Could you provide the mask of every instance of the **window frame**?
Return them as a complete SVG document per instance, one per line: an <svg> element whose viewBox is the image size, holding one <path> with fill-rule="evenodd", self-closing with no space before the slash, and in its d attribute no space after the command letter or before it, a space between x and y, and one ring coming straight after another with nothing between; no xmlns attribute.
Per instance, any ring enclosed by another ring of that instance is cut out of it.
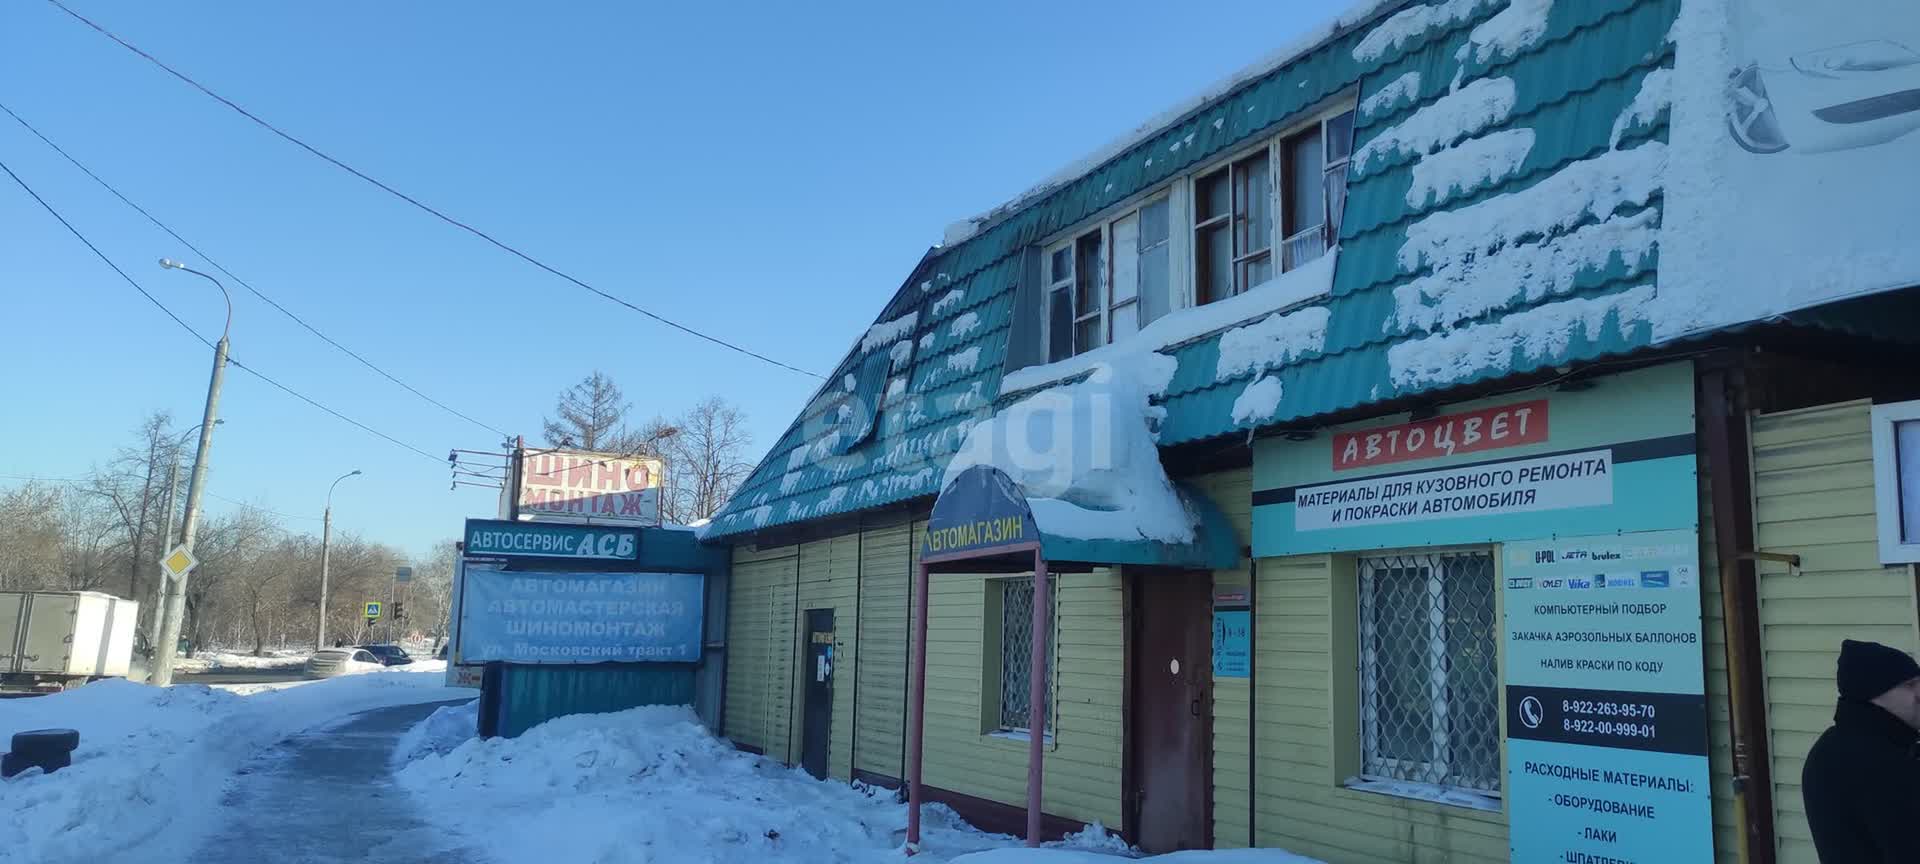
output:
<svg viewBox="0 0 1920 864"><path fill-rule="evenodd" d="M1496 764L1493 789L1406 779L1368 770L1376 765L1411 769L1443 777L1451 776L1452 763L1446 761L1456 734L1450 722L1457 715L1447 694L1454 682L1445 665L1448 654L1448 639L1445 626L1430 626L1426 676L1434 705L1446 702L1447 710L1431 710L1428 723L1429 759L1417 761L1377 756L1380 736L1375 730L1380 711L1369 702L1381 690L1375 683L1381 671L1367 622L1377 617L1368 583L1373 562L1418 560L1425 573L1426 595L1445 601L1448 595L1445 589L1446 568L1440 563L1447 557L1479 556L1488 559L1487 602L1491 617L1491 640L1495 645L1497 661L1492 673L1496 705L1493 729L1466 731L1467 738L1483 734L1501 740L1500 717L1505 708L1501 693L1504 658L1498 657L1500 630L1499 556L1493 546L1437 547L1402 550L1376 550L1355 555L1352 573L1356 583L1354 613L1356 650L1358 742L1357 778L1361 781L1426 785L1494 799L1504 798L1504 780ZM1406 567L1382 566L1380 570L1400 570Z"/></svg>
<svg viewBox="0 0 1920 864"><path fill-rule="evenodd" d="M1902 490L1902 456L1920 463L1920 452L1902 454L1898 439L1898 426L1907 423L1920 423L1920 399L1905 402L1876 404L1871 407L1870 416L1877 547L1881 564L1920 564L1920 536L1909 540L1904 533L1904 509L1910 501L1920 507L1920 489Z"/></svg>
<svg viewBox="0 0 1920 864"><path fill-rule="evenodd" d="M985 622L988 626L994 627L999 645L998 674L991 676L998 685L991 711L993 721L985 731L989 736L1028 739L1032 734L1030 705L1027 727L1012 726L1005 722L1007 712L1006 695L1011 675L1006 663L1007 628L1006 623L1006 596L1010 586L1024 581L1031 596L1033 575L1010 574L987 580L996 595L996 602L989 606L998 613L998 619ZM1057 663L1060 628L1058 611L1059 585L1057 574L1050 574L1048 585L1050 597L1048 623L1050 635L1047 645L1047 663L1046 702L1043 708L1043 741L1051 743L1057 734L1059 712ZM1021 640L1030 644L1032 620L1029 614L1028 628ZM1027 670L1020 671L1023 681Z"/></svg>
<svg viewBox="0 0 1920 864"><path fill-rule="evenodd" d="M1115 310L1131 305L1138 310L1142 295L1137 286L1131 296L1119 301L1113 277L1118 252L1114 242L1114 225L1132 216L1140 223L1140 215L1146 208L1165 201L1169 209L1168 238L1160 242L1168 247L1168 315L1183 307L1176 286L1180 277L1175 257L1171 222L1176 216L1170 187L1157 187L1152 191L1104 212L1097 219L1082 223L1075 230L1054 238L1042 246L1041 355L1048 362L1058 362L1113 343L1116 339L1112 329ZM1101 248L1101 308L1090 313L1079 308L1080 259L1078 247L1083 239L1098 234ZM1053 358L1051 307L1053 293L1067 290L1072 308L1070 334L1075 343L1062 358ZM1083 348L1078 343L1079 326L1097 318L1102 341L1099 345ZM1057 279L1053 269L1054 255L1064 251L1073 271L1065 280Z"/></svg>
<svg viewBox="0 0 1920 864"><path fill-rule="evenodd" d="M1258 140L1191 167L1063 229L1050 233L1031 246L1040 252L1039 294L1037 315L1040 346L1038 366L1063 361L1091 349L1071 350L1054 359L1051 308L1052 292L1070 284L1052 280L1051 263L1053 253L1095 230L1101 233L1106 274L1105 307L1101 310L1103 347L1132 336L1113 334L1113 309L1138 302L1139 294L1120 303L1113 302L1113 224L1164 198L1168 204L1168 295L1165 316L1201 305L1196 222L1198 180L1251 156L1264 153L1269 171L1268 207L1269 241L1265 249L1234 257L1251 259L1266 254L1274 278L1299 266L1288 264L1282 232L1288 213L1282 186L1286 172L1281 153L1282 143L1312 127L1320 130L1323 144L1323 183L1337 171L1343 179L1351 164L1351 124L1343 158L1336 160L1324 158L1332 140L1326 133L1330 121L1346 114L1358 116L1357 89L1348 88L1295 115L1295 120L1262 135ZM1323 185L1321 226L1326 232L1325 250L1302 264L1332 252L1336 238L1328 209L1329 196ZM1076 308L1072 317L1076 324L1093 316ZM1231 235L1232 206L1225 218Z"/></svg>

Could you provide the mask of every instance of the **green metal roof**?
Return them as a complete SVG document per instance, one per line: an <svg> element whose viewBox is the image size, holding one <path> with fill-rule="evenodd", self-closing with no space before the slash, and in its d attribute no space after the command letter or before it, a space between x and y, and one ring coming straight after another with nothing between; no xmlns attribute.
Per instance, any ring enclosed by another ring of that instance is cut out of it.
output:
<svg viewBox="0 0 1920 864"><path fill-rule="evenodd" d="M1393 288L1422 274L1404 271L1398 261L1408 225L1429 212L1462 207L1539 182L1567 164L1608 151L1615 122L1649 71L1673 63L1666 37L1680 0L1583 0L1553 3L1544 33L1514 55L1455 57L1471 30L1507 7L1498 0L1484 0L1462 21L1428 30L1370 61L1356 59L1354 49L1380 19L1413 3L1400 3L1192 112L1089 172L1001 215L966 242L931 252L874 323L916 316L901 338L873 350L911 341L911 355L894 364L890 376L906 383L888 388L869 437L847 446L847 430L859 430L863 408L845 408L867 352L858 343L715 519L706 536L721 537L936 495L947 458L997 398L1023 250L1029 246L1243 145L1268 135L1322 101L1357 86L1362 102L1408 70L1421 73L1417 98L1356 122L1356 148L1448 93L1456 80L1511 76L1516 98L1508 118L1484 132L1526 127L1536 134L1531 153L1513 176L1415 207L1406 202L1413 175L1412 157L1374 161L1351 176L1324 347L1275 370L1285 394L1274 416L1235 426L1230 409L1256 372L1216 381L1219 335L1169 349L1179 369L1163 397L1162 445L1178 444L1406 395L1421 388L1397 387L1389 371L1388 348L1426 334L1393 327ZM1633 350L1650 343L1643 327L1574 333L1551 353L1513 357L1446 386ZM1652 282L1652 253L1644 261L1613 260L1597 271L1579 273L1550 296L1520 298L1460 324L1496 320L1554 300L1602 296ZM1664 109L1649 123L1631 126L1621 147L1666 138Z"/></svg>

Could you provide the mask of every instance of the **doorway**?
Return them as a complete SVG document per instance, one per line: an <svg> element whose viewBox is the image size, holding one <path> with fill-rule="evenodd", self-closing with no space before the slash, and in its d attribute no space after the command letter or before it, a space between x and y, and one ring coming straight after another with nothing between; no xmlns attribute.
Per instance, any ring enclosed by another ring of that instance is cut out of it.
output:
<svg viewBox="0 0 1920 864"><path fill-rule="evenodd" d="M1211 577L1205 572L1132 571L1132 648L1130 662L1131 705L1128 741L1134 788L1132 798L1136 843L1149 853L1209 848L1211 816L1210 739L1211 717Z"/></svg>
<svg viewBox="0 0 1920 864"><path fill-rule="evenodd" d="M834 657L834 609L811 609L806 611L806 661L801 671L804 676L801 767L814 777L824 779L828 776L833 699L832 684Z"/></svg>

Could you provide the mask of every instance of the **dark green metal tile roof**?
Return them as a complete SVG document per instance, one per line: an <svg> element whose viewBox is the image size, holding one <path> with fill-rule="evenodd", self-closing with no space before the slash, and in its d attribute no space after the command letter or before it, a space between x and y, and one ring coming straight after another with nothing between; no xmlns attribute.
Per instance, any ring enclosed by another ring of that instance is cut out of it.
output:
<svg viewBox="0 0 1920 864"><path fill-rule="evenodd" d="M1388 356L1390 347L1428 334L1394 324L1394 288L1424 274L1404 271L1397 259L1409 225L1435 210L1460 208L1536 184L1567 165L1608 151L1614 122L1648 72L1673 62L1666 36L1681 0L1562 0L1553 4L1544 33L1514 56L1455 58L1470 30L1507 7L1499 0L1484 0L1467 19L1427 32L1371 61L1357 60L1353 50L1378 21L1414 3L1389 4L1372 20L1334 36L1285 65L1245 82L1079 177L989 219L975 237L929 254L875 323L915 311L912 355L892 372L906 387L884 398L871 437L839 454L834 444L846 376L863 362L858 343L714 521L708 537L722 537L936 494L947 458L997 399L1023 251L1029 246L1243 145L1267 136L1323 100L1356 88L1362 101L1407 71L1420 72L1418 93L1379 116L1356 118L1355 144L1362 145L1448 93L1456 80L1513 77L1515 104L1506 119L1479 133L1530 127L1536 135L1531 153L1512 177L1409 206L1413 156L1376 160L1351 178L1323 351L1305 353L1278 369L1217 379L1219 335L1169 349L1179 368L1161 400L1168 412L1159 432L1163 446L1235 433L1254 426L1320 415L1415 392L1394 386ZM1602 297L1651 282L1657 254L1576 274L1551 295L1519 298L1454 326L1493 322L1555 300ZM1648 328L1603 326L1597 333L1574 333L1549 356L1516 356L1446 386L1645 347ZM1258 374L1277 375L1285 392L1275 416L1238 425L1231 420L1233 403ZM1666 139L1665 112L1652 122L1629 129L1623 148ZM953 325L970 314L972 328Z"/></svg>

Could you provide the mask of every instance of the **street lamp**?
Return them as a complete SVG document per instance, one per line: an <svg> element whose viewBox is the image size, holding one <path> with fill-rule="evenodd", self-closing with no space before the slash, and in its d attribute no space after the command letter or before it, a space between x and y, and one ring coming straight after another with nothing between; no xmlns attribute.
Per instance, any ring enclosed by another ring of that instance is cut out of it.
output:
<svg viewBox="0 0 1920 864"><path fill-rule="evenodd" d="M330 559L331 497L340 482L362 473L358 468L335 479L329 488L323 513L323 536L320 589L316 638L316 651L325 647L327 599L329 578Z"/></svg>
<svg viewBox="0 0 1920 864"><path fill-rule="evenodd" d="M231 296L223 284L213 277L170 259L162 258L159 263L165 269L179 270L206 278L219 289L226 304L226 316L221 337L215 347L214 362L204 409L195 463L190 477L183 521L181 544L190 554L194 545L213 429L218 423L216 416L218 400L228 357L232 312ZM154 684L164 686L171 683L175 650L183 621L188 574L183 574L169 585L152 679Z"/></svg>
<svg viewBox="0 0 1920 864"><path fill-rule="evenodd" d="M186 438L201 428L200 423L187 430L177 438L170 450L170 470L165 499L165 528L159 544L162 557L170 552L174 541L174 497L179 483L180 451L184 446ZM157 649L168 588L169 575L163 566L156 588L154 609L147 634L149 643ZM222 425L227 421L217 418L214 425Z"/></svg>

